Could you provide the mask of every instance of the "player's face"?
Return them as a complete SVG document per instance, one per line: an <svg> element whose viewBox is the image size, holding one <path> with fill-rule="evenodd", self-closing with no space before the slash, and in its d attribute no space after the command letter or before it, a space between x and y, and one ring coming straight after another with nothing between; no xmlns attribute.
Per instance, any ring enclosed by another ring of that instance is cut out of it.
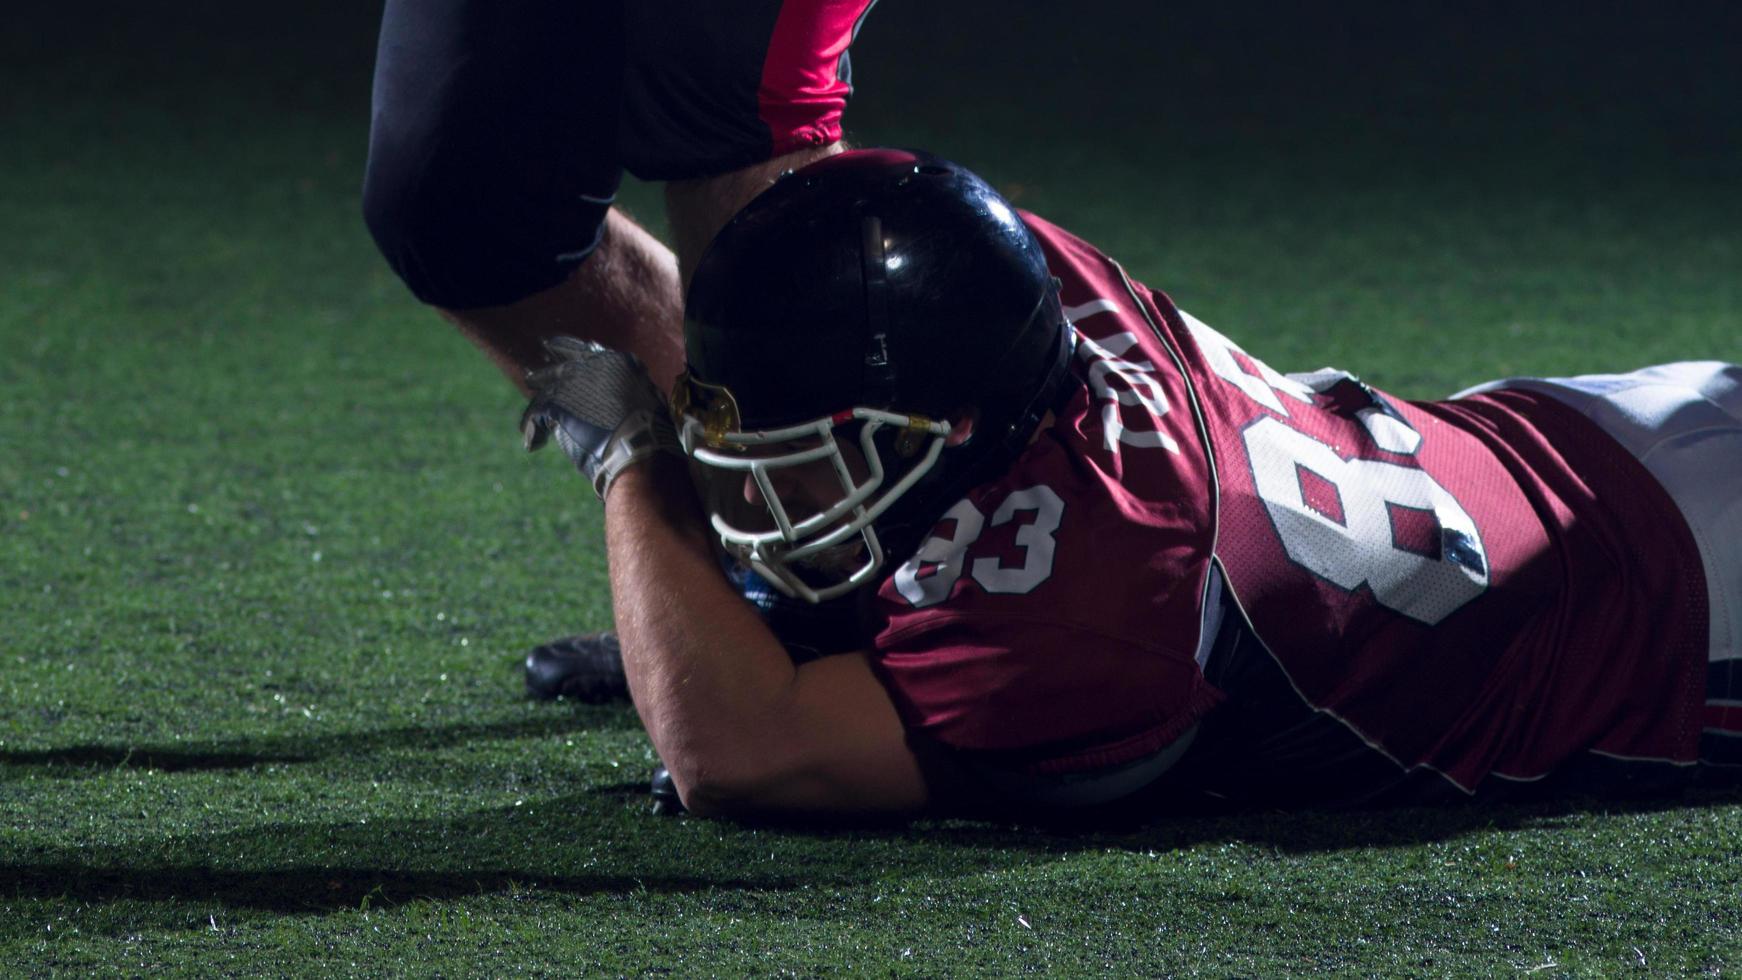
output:
<svg viewBox="0 0 1742 980"><path fill-rule="evenodd" d="M767 479L786 508L790 519L797 522L823 511L840 499L844 492L841 478L834 463L827 459L819 459L793 466L771 470ZM855 484L865 479L869 472L864 456L855 444L844 441L840 444L841 456ZM745 503L765 510L768 502L753 475L745 474L740 489ZM800 447L783 444L769 448L773 455L794 451Z"/></svg>
<svg viewBox="0 0 1742 980"><path fill-rule="evenodd" d="M792 465L772 466L763 472L767 487L777 499L789 522L796 525L838 504L854 487L868 478L870 469L861 450L850 440L839 441L839 461L826 457ZM713 471L700 473L710 511L724 518L730 525L750 533L773 533L778 527L763 485L753 473ZM866 561L864 541L856 537L791 562L790 571L815 588L823 588L842 580ZM759 446L744 456L771 460L801 452L815 443L790 442ZM845 467L850 483L843 480L840 467Z"/></svg>

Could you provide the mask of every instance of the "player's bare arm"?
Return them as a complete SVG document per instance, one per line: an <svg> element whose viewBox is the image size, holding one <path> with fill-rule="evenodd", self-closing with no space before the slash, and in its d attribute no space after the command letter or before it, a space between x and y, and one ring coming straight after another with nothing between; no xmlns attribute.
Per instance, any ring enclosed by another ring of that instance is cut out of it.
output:
<svg viewBox="0 0 1742 980"><path fill-rule="evenodd" d="M659 456L625 472L606 500L607 545L616 620L631 692L649 737L670 772L686 805L697 814L741 816L806 813L904 814L920 810L928 799L924 781L892 703L862 653L839 654L795 666L782 644L721 575L701 513L688 490L688 476L679 460Z"/></svg>
<svg viewBox="0 0 1742 980"><path fill-rule="evenodd" d="M632 356L566 337L549 345L557 362L531 376L535 393L521 421L529 449L555 439L606 503L608 556L626 674L645 726L687 805L702 812L746 816L785 813L903 813L919 809L925 801L924 785L893 707L862 655L843 655L795 667L785 648L722 574L680 453L664 397Z"/></svg>

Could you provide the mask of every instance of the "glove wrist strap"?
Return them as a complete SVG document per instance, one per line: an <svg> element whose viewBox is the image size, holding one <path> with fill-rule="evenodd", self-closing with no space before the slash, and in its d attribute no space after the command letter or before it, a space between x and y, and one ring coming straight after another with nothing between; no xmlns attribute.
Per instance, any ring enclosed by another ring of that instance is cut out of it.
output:
<svg viewBox="0 0 1742 980"><path fill-rule="evenodd" d="M611 485L622 472L631 466L660 452L666 452L681 458L683 453L670 419L663 411L644 411L628 416L613 435L590 475L596 493L601 501L605 500Z"/></svg>

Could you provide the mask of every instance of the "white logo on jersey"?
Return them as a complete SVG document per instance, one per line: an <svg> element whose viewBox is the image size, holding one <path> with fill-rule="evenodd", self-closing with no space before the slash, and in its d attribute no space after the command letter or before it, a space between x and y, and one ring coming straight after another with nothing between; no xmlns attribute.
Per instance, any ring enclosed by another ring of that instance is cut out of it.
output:
<svg viewBox="0 0 1742 980"><path fill-rule="evenodd" d="M1121 444L1139 447L1160 447L1176 454L1182 452L1178 443L1161 429L1162 417L1168 413L1169 405L1162 387L1153 375L1156 366L1148 360L1132 361L1121 356L1136 346L1136 336L1129 331L1110 336L1102 344L1080 334L1077 354L1090 365L1087 378L1095 395L1104 400L1102 419L1106 449L1118 455ZM1156 429L1133 431L1126 427L1121 406L1140 406L1152 417Z"/></svg>
<svg viewBox="0 0 1742 980"><path fill-rule="evenodd" d="M1062 311L1065 317L1073 323L1102 312L1117 312L1118 306L1111 300L1102 298L1090 301L1090 302L1073 306L1064 307Z"/></svg>

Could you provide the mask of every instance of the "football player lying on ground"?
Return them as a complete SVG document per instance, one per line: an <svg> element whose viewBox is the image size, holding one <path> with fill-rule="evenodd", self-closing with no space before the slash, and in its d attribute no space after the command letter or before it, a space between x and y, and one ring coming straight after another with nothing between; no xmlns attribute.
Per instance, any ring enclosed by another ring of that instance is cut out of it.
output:
<svg viewBox="0 0 1742 980"><path fill-rule="evenodd" d="M603 496L615 616L634 703L685 804L705 815L909 814L979 805L1007 814L1120 804L1147 809L1206 799L1293 804L1375 803L1567 792L1659 791L1721 776L1742 752L1742 369L1713 362L1678 363L1627 374L1495 382L1440 402L1406 402L1336 370L1281 375L1066 231L1013 208L970 172L929 156L873 149L844 153L784 177L726 225L701 259L686 301L686 372L668 403L630 357L575 342L556 345L562 360L537 376L523 425L530 447L554 435ZM799 598L859 604L850 652L798 664L720 572L720 547Z"/></svg>

